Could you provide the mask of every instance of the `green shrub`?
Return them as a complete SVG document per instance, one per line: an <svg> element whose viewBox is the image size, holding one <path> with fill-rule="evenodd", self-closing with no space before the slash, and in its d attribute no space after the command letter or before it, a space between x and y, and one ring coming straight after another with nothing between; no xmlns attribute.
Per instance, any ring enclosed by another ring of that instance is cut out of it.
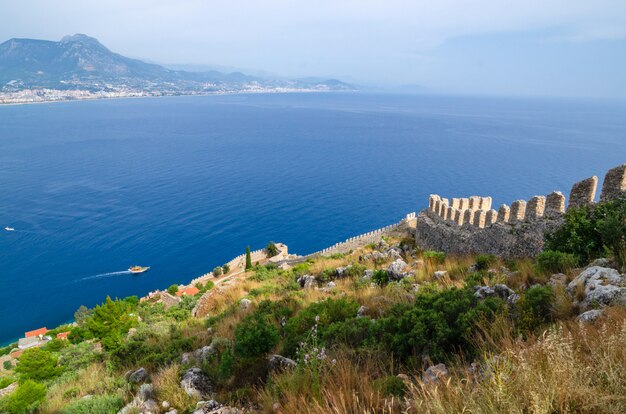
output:
<svg viewBox="0 0 626 414"><path fill-rule="evenodd" d="M102 357L102 353L95 351L91 343L80 343L80 344L69 346L60 351L59 364L67 371L74 371L87 366L96 361L99 361Z"/></svg>
<svg viewBox="0 0 626 414"><path fill-rule="evenodd" d="M471 288L475 286L481 286L484 284L484 280L487 276L488 277L487 273L483 271L481 271L473 273L466 277L465 282L465 286L469 288Z"/></svg>
<svg viewBox="0 0 626 414"><path fill-rule="evenodd" d="M531 332L540 327L547 322L552 321L552 308L555 298L554 292L551 286L536 286L530 287L517 303L517 307L520 315L520 330L522 333Z"/></svg>
<svg viewBox="0 0 626 414"><path fill-rule="evenodd" d="M223 271L222 267L218 267L220 266L216 267L215 267L212 272L214 277L218 277L222 275Z"/></svg>
<svg viewBox="0 0 626 414"><path fill-rule="evenodd" d="M58 366L58 358L49 352L39 348L26 349L19 359L19 363L16 365L15 372L19 374L20 381L28 380L43 381L52 379L60 375L64 368Z"/></svg>
<svg viewBox="0 0 626 414"><path fill-rule="evenodd" d="M11 370L13 367L13 365L11 361L10 360L6 360L4 361L3 362L3 369L7 370ZM2 388L1 386L0 388Z"/></svg>
<svg viewBox="0 0 626 414"><path fill-rule="evenodd" d="M376 271L375 271L372 277L372 281L380 286L384 286L388 284L389 282L389 276L386 270L378 270Z"/></svg>
<svg viewBox="0 0 626 414"><path fill-rule="evenodd" d="M61 414L115 414L124 406L124 402L122 398L116 395L99 395L86 399L81 399L73 402L66 406L61 412Z"/></svg>
<svg viewBox="0 0 626 414"><path fill-rule="evenodd" d="M252 267L251 254L250 247L248 246L246 247L245 262L245 269L246 271L251 269Z"/></svg>
<svg viewBox="0 0 626 414"><path fill-rule="evenodd" d="M319 335L323 338L325 332L332 323L355 319L357 311L360 305L352 299L344 298L338 299L327 299L310 305L306 308L299 311L295 316L288 320L284 328L285 340L283 347L283 353L291 357L295 355L299 343L303 341L308 335L311 329L316 323L316 318L318 323Z"/></svg>
<svg viewBox="0 0 626 414"><path fill-rule="evenodd" d="M227 264L226 264L222 266L223 274L227 274L230 270L230 266Z"/></svg>
<svg viewBox="0 0 626 414"><path fill-rule="evenodd" d="M93 338L93 335L88 329L78 326L71 329L69 334L68 339L72 344L77 344L86 340Z"/></svg>
<svg viewBox="0 0 626 414"><path fill-rule="evenodd" d="M256 267L254 273L250 278L251 280L258 281L264 281L277 278L282 272L274 266L266 265L268 266L260 266Z"/></svg>
<svg viewBox="0 0 626 414"><path fill-rule="evenodd" d="M59 351L67 345L67 341L62 340L60 339L54 338L43 346L42 349L52 352L57 352Z"/></svg>
<svg viewBox="0 0 626 414"><path fill-rule="evenodd" d="M626 198L616 200L591 206L570 209L564 214L565 223L553 233L546 236L546 249L574 254L582 262L587 262L593 259L605 255L609 250L621 266L626 266Z"/></svg>
<svg viewBox="0 0 626 414"><path fill-rule="evenodd" d="M420 364L422 356L427 356L434 361L445 360L456 352L461 351L472 356L474 349L471 336L478 321L490 319L495 313L503 307L503 302L499 299L492 298L480 301L474 295L472 289L462 289L452 288L441 291L425 291L417 294L413 305L399 304L391 308L387 316L376 321L373 328L374 343L380 342L403 361Z"/></svg>
<svg viewBox="0 0 626 414"><path fill-rule="evenodd" d="M111 351L111 360L116 366L129 367L143 366L149 370L155 370L159 367L166 365L179 358L182 353L192 351L193 339L184 337L178 325L170 325L168 332L160 332L153 330L140 330L125 341L117 348Z"/></svg>
<svg viewBox="0 0 626 414"><path fill-rule="evenodd" d="M269 316L263 313L256 312L245 317L237 326L235 332L235 346L234 350L236 356L246 358L255 358L260 357L271 351L278 342L280 337L278 329L271 320Z"/></svg>
<svg viewBox="0 0 626 414"><path fill-rule="evenodd" d="M272 241L270 241L266 247L265 249L268 257L273 257L277 255L278 254L278 250L274 242Z"/></svg>
<svg viewBox="0 0 626 414"><path fill-rule="evenodd" d="M495 263L497 259L496 256L492 255L482 254L483 255L478 255L476 258L476 270L485 270L489 269L489 267Z"/></svg>
<svg viewBox="0 0 626 414"><path fill-rule="evenodd" d="M179 289L178 285L174 284L172 284L167 288L167 292L171 295L176 295Z"/></svg>
<svg viewBox="0 0 626 414"><path fill-rule="evenodd" d="M542 272L553 273L565 272L577 266L578 262L578 258L573 254L550 250L545 250L536 256L535 260L537 268Z"/></svg>
<svg viewBox="0 0 626 414"><path fill-rule="evenodd" d="M445 260L446 256L445 252L436 251L428 250L430 251L425 251L423 254L423 259L430 261L433 263L437 263L442 264Z"/></svg>
<svg viewBox="0 0 626 414"><path fill-rule="evenodd" d="M17 343L14 343L0 348L0 356L8 355L11 351L13 349L17 347Z"/></svg>
<svg viewBox="0 0 626 414"><path fill-rule="evenodd" d="M46 395L46 386L31 380L27 380L19 385L17 389L6 397L0 400L0 412L14 414L23 414L32 413L44 399Z"/></svg>
<svg viewBox="0 0 626 414"><path fill-rule="evenodd" d="M0 389L6 388L8 386L16 381L16 378L13 376L7 376L5 377L1 377L0 380ZM7 362L11 362L9 361L4 361Z"/></svg>
<svg viewBox="0 0 626 414"><path fill-rule="evenodd" d="M123 337L133 325L137 323L137 318L132 313L136 306L133 306L134 301L118 300L113 301L108 295L104 303L95 307L92 315L87 318L85 324L94 337L101 339L102 346L106 350L113 350L118 348L123 341Z"/></svg>
<svg viewBox="0 0 626 414"><path fill-rule="evenodd" d="M403 380L396 376L386 376L388 377L381 378L374 381L375 386L384 396L388 396L403 397L407 391L407 387Z"/></svg>

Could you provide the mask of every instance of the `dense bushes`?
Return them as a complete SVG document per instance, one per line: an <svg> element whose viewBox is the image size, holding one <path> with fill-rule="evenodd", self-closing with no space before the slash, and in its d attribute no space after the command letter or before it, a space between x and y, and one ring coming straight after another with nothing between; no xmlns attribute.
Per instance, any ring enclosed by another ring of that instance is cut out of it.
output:
<svg viewBox="0 0 626 414"><path fill-rule="evenodd" d="M541 286L537 285L530 288L526 292L520 299L517 305L520 314L519 331L525 333L536 329L546 323L552 320L552 306L555 297L551 286Z"/></svg>
<svg viewBox="0 0 626 414"><path fill-rule="evenodd" d="M263 355L269 352L278 342L280 337L278 330L267 314L259 312L257 312L245 317L243 321L237 326L235 333L235 346L234 350L236 356L246 358L255 358Z"/></svg>
<svg viewBox="0 0 626 414"><path fill-rule="evenodd" d="M573 254L561 252L562 251L545 250L537 255L535 259L538 269L543 272L552 273L565 272L577 266L578 262L578 258Z"/></svg>
<svg viewBox="0 0 626 414"><path fill-rule="evenodd" d="M443 263L445 260L446 256L445 252L435 251L425 251L423 254L423 259L429 261L433 263Z"/></svg>
<svg viewBox="0 0 626 414"><path fill-rule="evenodd" d="M101 339L103 348L107 350L115 350L123 343L122 336L136 323L137 318L130 313L136 308L136 304L134 300L112 300L107 296L105 303L95 307L93 314L86 319L85 324L87 329L92 333L94 337Z"/></svg>
<svg viewBox="0 0 626 414"><path fill-rule="evenodd" d="M20 375L20 381L28 380L41 381L52 379L60 375L63 369L58 366L58 358L51 353L38 348L32 348L26 350L20 357L19 362L14 371Z"/></svg>
<svg viewBox="0 0 626 414"><path fill-rule="evenodd" d="M179 358L182 353L191 351L193 340L183 336L179 328L172 324L167 333L161 333L154 331L139 331L122 343L119 347L112 351L111 358L117 365L127 367L140 365L150 369L166 365L172 361Z"/></svg>
<svg viewBox="0 0 626 414"><path fill-rule="evenodd" d="M496 262L497 258L493 255L484 254L482 255L478 255L476 258L476 270L480 271L481 270L486 270L492 265Z"/></svg>
<svg viewBox="0 0 626 414"><path fill-rule="evenodd" d="M122 398L116 395L102 395L98 396L93 396L89 398L75 401L66 406L61 412L61 414L115 414L124 406L124 402Z"/></svg>
<svg viewBox="0 0 626 414"><path fill-rule="evenodd" d="M568 210L564 216L565 222L558 230L546 237L546 249L574 254L582 262L586 262L609 253L613 254L621 266L626 265L626 199L621 198L610 202Z"/></svg>
<svg viewBox="0 0 626 414"><path fill-rule="evenodd" d="M0 400L0 412L14 414L25 414L33 412L40 404L44 399L46 395L46 386L31 380L26 380L12 393Z"/></svg>

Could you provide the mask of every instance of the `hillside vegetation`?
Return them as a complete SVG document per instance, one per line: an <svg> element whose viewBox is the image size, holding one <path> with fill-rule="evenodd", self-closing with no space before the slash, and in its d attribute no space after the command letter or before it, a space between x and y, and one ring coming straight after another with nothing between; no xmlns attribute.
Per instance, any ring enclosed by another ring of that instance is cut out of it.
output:
<svg viewBox="0 0 626 414"><path fill-rule="evenodd" d="M240 275L167 308L157 301L140 301L135 297L107 300L95 309L81 308L76 315L76 325L59 327L55 332L71 331L68 341L54 339L41 348L25 350L16 364L8 363L0 373L0 389L12 385L13 391L0 399L0 413L173 413L232 413L241 412L286 413L621 413L626 412L626 278L623 274L626 255L626 202L619 200L597 206L569 210L562 228L547 237L548 249L534 259L505 260L489 255L453 257L441 252L419 250L412 238L384 239L349 254L315 258L282 270L273 265L257 266Z"/></svg>

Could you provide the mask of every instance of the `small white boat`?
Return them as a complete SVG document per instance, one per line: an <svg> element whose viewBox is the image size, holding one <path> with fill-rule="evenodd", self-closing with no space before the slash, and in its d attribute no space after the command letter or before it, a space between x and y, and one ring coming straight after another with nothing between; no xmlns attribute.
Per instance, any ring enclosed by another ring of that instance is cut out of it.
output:
<svg viewBox="0 0 626 414"><path fill-rule="evenodd" d="M15 229L11 227L8 227L8 226L4 228L6 231L15 231Z"/></svg>
<svg viewBox="0 0 626 414"><path fill-rule="evenodd" d="M128 269L128 270L130 273L135 274L142 273L147 271L151 268L150 267L134 266L133 266Z"/></svg>

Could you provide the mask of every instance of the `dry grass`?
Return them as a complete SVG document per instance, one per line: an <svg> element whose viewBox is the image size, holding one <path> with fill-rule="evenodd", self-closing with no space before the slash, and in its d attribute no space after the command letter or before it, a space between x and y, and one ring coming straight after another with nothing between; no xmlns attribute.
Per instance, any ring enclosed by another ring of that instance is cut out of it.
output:
<svg viewBox="0 0 626 414"><path fill-rule="evenodd" d="M263 412L270 413L420 413L437 414L460 413L527 413L619 414L626 410L626 309L607 309L605 319L595 325L582 324L572 321L556 325L538 338L517 341L510 335L512 331L504 319L496 323L502 326L490 328L494 335L499 331L500 338L482 342L485 349L498 349L498 356L477 375L470 375L466 363L458 363L451 367L451 375L446 381L436 384L422 384L419 372L410 373L414 377L403 400L383 396L377 387L375 379L394 374L390 367L384 367L375 356L357 359L344 353L337 355L337 364L322 372L317 382L314 376L297 371L272 378L271 385L259 391L258 400ZM485 350L485 361L494 354Z"/></svg>
<svg viewBox="0 0 626 414"><path fill-rule="evenodd" d="M179 376L180 366L177 364L173 364L160 370L153 378L153 383L157 396L160 401L168 401L172 407L176 409L180 412L188 412L195 407L195 399L187 394L180 386L180 374Z"/></svg>
<svg viewBox="0 0 626 414"><path fill-rule="evenodd" d="M42 414L48 414L57 413L72 400L79 399L86 395L98 395L113 392L120 392L114 378L106 372L104 365L101 363L95 363L77 371L75 377L68 381L54 384L48 388L47 397L43 405L40 407L38 412Z"/></svg>

